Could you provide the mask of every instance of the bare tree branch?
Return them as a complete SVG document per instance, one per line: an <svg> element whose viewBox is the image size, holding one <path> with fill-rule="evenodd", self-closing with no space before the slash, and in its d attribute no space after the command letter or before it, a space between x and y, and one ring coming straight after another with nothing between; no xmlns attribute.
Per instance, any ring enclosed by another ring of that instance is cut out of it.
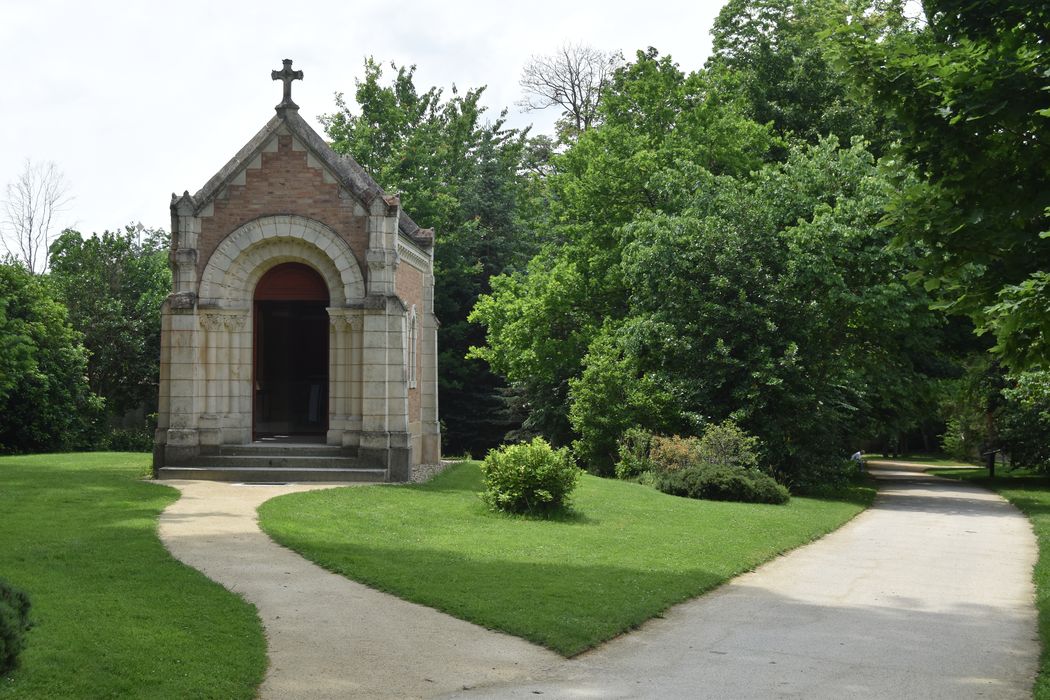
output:
<svg viewBox="0 0 1050 700"><path fill-rule="evenodd" d="M44 273L48 267L49 247L55 216L63 212L70 201L66 179L54 162L34 163L26 158L22 174L14 181L6 186L6 197L3 202L4 226L0 228L0 238L9 255L22 262L33 273Z"/></svg>
<svg viewBox="0 0 1050 700"><path fill-rule="evenodd" d="M523 70L519 83L526 96L517 103L525 111L540 110L554 106L561 107L563 111L558 125L559 136L563 141L574 140L583 132L595 125L598 105L615 69L624 62L620 52L604 52L589 46L577 45L564 45L552 56L533 56Z"/></svg>

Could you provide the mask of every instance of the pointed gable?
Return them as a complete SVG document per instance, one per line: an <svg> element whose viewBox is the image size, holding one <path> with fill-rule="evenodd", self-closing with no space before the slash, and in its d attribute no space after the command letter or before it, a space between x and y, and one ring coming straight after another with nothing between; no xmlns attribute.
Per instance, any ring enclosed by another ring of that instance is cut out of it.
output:
<svg viewBox="0 0 1050 700"><path fill-rule="evenodd" d="M199 222L197 270L198 276L224 237L246 223L261 216L297 215L323 222L346 239L357 258L363 263L368 246L367 217L378 198L385 207L400 207L398 198L385 193L375 180L350 156L337 154L295 110L278 106L277 112L237 154L193 195L172 196L173 223L177 208L190 209ZM420 228L406 212L398 210L398 232L406 243L426 254L433 244L433 230Z"/></svg>

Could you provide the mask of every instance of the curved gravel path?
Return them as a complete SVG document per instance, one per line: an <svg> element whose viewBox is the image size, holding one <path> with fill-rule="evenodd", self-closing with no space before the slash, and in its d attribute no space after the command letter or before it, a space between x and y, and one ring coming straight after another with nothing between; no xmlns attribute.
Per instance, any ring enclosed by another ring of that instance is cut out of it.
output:
<svg viewBox="0 0 1050 700"><path fill-rule="evenodd" d="M1038 552L1028 520L1001 498L986 491L899 467L873 470L882 487L874 506L828 537L779 558L705 596L672 608L661 618L570 661L518 639L489 631L370 589L327 572L268 540L257 528L254 509L269 497L318 486L251 486L196 482L172 482L184 495L161 516L160 537L176 556L255 603L266 627L271 665L261 692L263 698L319 697L612 698L837 698L849 697L1028 698L1039 661L1031 571Z"/></svg>
<svg viewBox="0 0 1050 700"><path fill-rule="evenodd" d="M256 605L267 635L269 667L259 695L264 699L393 698L429 697L459 690L469 683L492 683L527 679L532 672L560 661L560 656L515 637L493 632L433 610L372 589L325 570L270 540L258 527L256 509L262 502L286 493L333 487L321 484L279 485L248 485L213 482L165 480L182 492L182 497L160 515L160 538L173 555Z"/></svg>

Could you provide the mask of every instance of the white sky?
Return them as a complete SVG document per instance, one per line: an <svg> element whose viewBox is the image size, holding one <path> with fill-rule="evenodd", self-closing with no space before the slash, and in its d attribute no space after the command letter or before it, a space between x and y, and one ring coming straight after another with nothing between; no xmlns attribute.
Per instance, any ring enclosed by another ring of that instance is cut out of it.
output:
<svg viewBox="0 0 1050 700"><path fill-rule="evenodd" d="M131 221L168 230L170 193L197 190L273 115L282 87L268 75L289 57L306 78L293 84L293 97L305 117L324 135L315 117L334 110L333 93L346 92L349 103L365 57L417 67L415 82L420 91L434 85L465 89L487 84L485 102L492 117L508 106L511 126L536 125L533 132L549 132L556 110L522 115L514 104L521 96L517 77L530 56L552 53L565 42L587 44L603 50L622 50L627 59L650 45L672 56L685 72L700 68L710 51L709 29L724 0L668 1L660 3L530 0L524 2L304 0L184 0L162 3L145 0L0 0L0 116L0 189L20 175L25 160L54 161L65 174L72 199L57 228L72 227L86 233L118 228Z"/></svg>

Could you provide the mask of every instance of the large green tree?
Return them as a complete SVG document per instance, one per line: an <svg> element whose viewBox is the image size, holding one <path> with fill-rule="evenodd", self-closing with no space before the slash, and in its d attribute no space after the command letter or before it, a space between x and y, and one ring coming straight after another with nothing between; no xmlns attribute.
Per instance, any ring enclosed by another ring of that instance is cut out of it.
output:
<svg viewBox="0 0 1050 700"><path fill-rule="evenodd" d="M528 426L561 442L573 441L578 454L594 472L609 473L622 431L637 425L664 432L697 432L706 422L735 418L767 443L770 464L787 480L814 480L864 441L899 434L917 425L934 406L934 379L951 373L951 362L939 349L945 321L929 309L927 292L902 281L922 249L913 245L888 246L892 234L879 225L894 183L892 162L878 163L862 140L841 148L833 134L808 146L787 130L783 141L749 117L752 105L746 96L726 90L723 68L686 75L668 58L649 50L618 71L602 103L600 123L553 161L547 180L553 239L523 272L493 279L493 294L481 297L472 317L488 327L487 344L473 351L510 379L529 412ZM784 162L769 157L773 148L783 148Z"/></svg>
<svg viewBox="0 0 1050 700"><path fill-rule="evenodd" d="M79 334L70 326L64 306L56 299L45 278L33 275L20 264L1 263L0 268L0 452L22 452L55 451L87 447L92 439L92 428L102 408L103 401L91 392L86 378L87 356Z"/></svg>
<svg viewBox="0 0 1050 700"><path fill-rule="evenodd" d="M744 116L745 104L714 88L707 73L685 74L670 58L650 48L616 71L599 107L601 124L584 132L564 154L553 156L545 183L549 207L548 244L524 271L493 279L493 293L482 297L470 318L487 327L485 342L473 351L509 380L525 413L525 430L541 433L558 443L567 444L574 435L568 416L569 381L579 375L586 350L608 319L621 319L627 311L628 292L620 265L624 248L635 233L624 227L644 212L678 213L719 174L744 174L764 162L772 141L767 129Z"/></svg>
<svg viewBox="0 0 1050 700"><path fill-rule="evenodd" d="M529 208L534 189L522 166L527 134L505 127L502 116L490 121L484 118L485 107L480 103L484 87L460 92L454 88L450 97L435 87L420 93L414 82L414 68L392 66L393 79L385 83L382 66L369 58L363 78L356 83L354 108L338 95L337 112L321 117L335 151L352 155L385 189L399 193L404 207L420 225L435 228L435 311L442 324L439 331L439 389L445 448L452 452L471 449L478 451L498 444L511 426L500 393L503 382L481 362L466 359L467 348L482 341L484 330L466 319L478 296L489 291L489 277L524 265L536 250L533 234L520 212Z"/></svg>
<svg viewBox="0 0 1050 700"><path fill-rule="evenodd" d="M630 291L624 320L603 326L605 339L591 344L580 377L571 381L571 417L580 437L576 448L592 466L606 472L614 461L618 434L635 423L661 432L694 431L705 423L733 418L764 440L768 463L787 481L815 481L844 454L885 432L902 432L914 426L935 406L932 380L949 369L936 361L944 321L928 309L927 294L900 280L914 262L914 249L887 249L888 234L878 225L890 187L862 143L841 150L833 138L807 148L793 147L785 164L771 165L749 178L719 177L680 214L647 213L633 221L620 270Z"/></svg>
<svg viewBox="0 0 1050 700"><path fill-rule="evenodd" d="M72 229L64 232L50 247L51 281L68 310L70 324L82 334L84 345L89 352L87 374L92 391L106 399L106 411L115 418L130 410L142 408L149 414L156 410L160 347L160 305L172 286L167 260L166 234L162 231L142 230L130 225L120 231L95 234L87 238Z"/></svg>
<svg viewBox="0 0 1050 700"><path fill-rule="evenodd" d="M892 137L885 114L871 107L867 100L853 91L849 75L835 62L831 44L823 37L844 24L858 3L845 0L730 0L722 8L712 27L713 53L707 64L708 70L720 76L722 89L742 95L748 107L748 115L760 123L769 124L778 135L815 143L822 137L835 134L842 143L849 143L853 136L865 136L871 150L878 154Z"/></svg>
<svg viewBox="0 0 1050 700"><path fill-rule="evenodd" d="M929 253L922 259L921 278L929 289L936 289L944 307L969 315L996 339L995 351L1015 369L1050 365L1050 91L1050 3L1021 0L923 0L916 14L914 3L886 2L859 14L836 34L843 62L857 83L901 126L900 157L915 162L919 178L903 182L887 219L906 241L923 241Z"/></svg>

